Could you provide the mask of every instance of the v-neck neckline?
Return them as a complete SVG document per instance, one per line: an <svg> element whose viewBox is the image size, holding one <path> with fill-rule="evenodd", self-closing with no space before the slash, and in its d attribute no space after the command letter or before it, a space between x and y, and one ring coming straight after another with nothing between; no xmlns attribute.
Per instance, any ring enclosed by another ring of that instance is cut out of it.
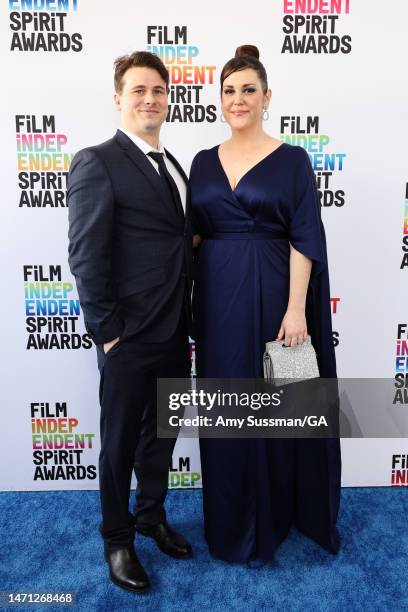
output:
<svg viewBox="0 0 408 612"><path fill-rule="evenodd" d="M249 174L258 166L280 149L286 144L283 142L267 155L260 160L245 172L240 178L236 184L234 190L231 185L227 174L222 163L219 155L219 151L220 145L216 146L216 154L218 161L219 165L228 185L231 192L235 195L238 187L243 179Z"/></svg>

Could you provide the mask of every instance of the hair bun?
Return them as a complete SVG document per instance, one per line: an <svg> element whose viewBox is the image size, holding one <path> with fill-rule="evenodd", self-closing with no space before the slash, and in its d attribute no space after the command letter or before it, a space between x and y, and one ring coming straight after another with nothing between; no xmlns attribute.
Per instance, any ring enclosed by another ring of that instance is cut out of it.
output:
<svg viewBox="0 0 408 612"><path fill-rule="evenodd" d="M253 45L242 45L237 48L235 53L235 57L238 57L244 55L253 57L259 60L260 55L257 47Z"/></svg>

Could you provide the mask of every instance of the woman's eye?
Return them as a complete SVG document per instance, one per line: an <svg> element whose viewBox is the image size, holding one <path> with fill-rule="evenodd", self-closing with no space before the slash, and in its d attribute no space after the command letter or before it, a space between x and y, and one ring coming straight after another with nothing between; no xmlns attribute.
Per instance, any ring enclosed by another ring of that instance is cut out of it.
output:
<svg viewBox="0 0 408 612"><path fill-rule="evenodd" d="M256 90L253 88L245 88L244 91L244 93L254 93Z"/></svg>
<svg viewBox="0 0 408 612"><path fill-rule="evenodd" d="M224 90L224 94L229 95L227 94L232 94L233 92L233 90L231 89L227 90Z"/></svg>

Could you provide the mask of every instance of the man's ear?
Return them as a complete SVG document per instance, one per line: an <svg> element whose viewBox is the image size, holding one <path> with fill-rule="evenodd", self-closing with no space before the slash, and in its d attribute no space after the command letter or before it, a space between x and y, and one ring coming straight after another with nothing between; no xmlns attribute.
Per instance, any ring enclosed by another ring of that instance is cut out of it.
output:
<svg viewBox="0 0 408 612"><path fill-rule="evenodd" d="M120 99L120 95L117 93L115 93L114 96L114 102L116 110L120 111L121 110Z"/></svg>

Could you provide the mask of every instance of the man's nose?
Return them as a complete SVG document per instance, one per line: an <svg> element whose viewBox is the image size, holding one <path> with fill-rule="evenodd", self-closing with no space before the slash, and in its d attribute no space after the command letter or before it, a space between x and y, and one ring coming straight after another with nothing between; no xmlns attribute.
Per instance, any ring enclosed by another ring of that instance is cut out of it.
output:
<svg viewBox="0 0 408 612"><path fill-rule="evenodd" d="M154 103L155 99L155 97L153 91L149 90L146 90L144 101L146 103Z"/></svg>

